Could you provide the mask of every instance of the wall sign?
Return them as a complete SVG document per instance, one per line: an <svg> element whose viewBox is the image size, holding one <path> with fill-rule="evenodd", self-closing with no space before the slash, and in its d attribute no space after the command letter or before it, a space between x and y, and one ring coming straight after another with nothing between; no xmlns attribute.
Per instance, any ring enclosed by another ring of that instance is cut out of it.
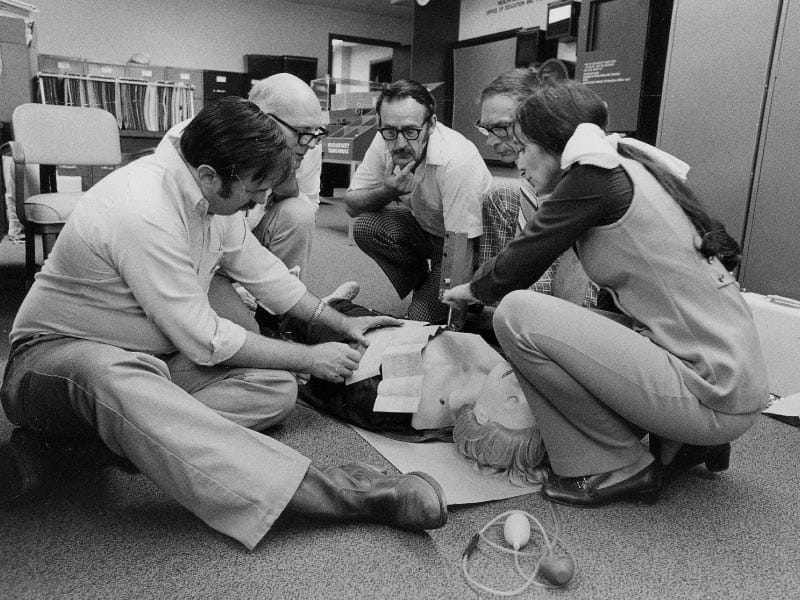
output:
<svg viewBox="0 0 800 600"><path fill-rule="evenodd" d="M461 4L459 28L459 40L465 40L519 28L540 27L545 30L547 23L547 5L550 0L462 0Z"/></svg>

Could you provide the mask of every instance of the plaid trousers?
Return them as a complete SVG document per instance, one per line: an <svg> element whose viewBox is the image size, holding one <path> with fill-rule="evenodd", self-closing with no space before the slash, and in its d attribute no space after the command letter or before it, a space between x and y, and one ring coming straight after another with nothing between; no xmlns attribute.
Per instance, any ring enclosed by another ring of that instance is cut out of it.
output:
<svg viewBox="0 0 800 600"><path fill-rule="evenodd" d="M412 293L412 297L406 318L443 324L447 319L448 307L440 301L440 283L444 238L433 235L423 230L408 208L398 204L390 204L381 211L365 213L356 218L353 225L353 236L358 247L377 263L387 276L401 299Z"/></svg>

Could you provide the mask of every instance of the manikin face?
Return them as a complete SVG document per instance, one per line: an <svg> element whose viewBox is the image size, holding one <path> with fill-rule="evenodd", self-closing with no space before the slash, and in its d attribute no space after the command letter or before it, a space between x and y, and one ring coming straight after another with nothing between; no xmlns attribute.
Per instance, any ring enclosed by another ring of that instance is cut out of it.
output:
<svg viewBox="0 0 800 600"><path fill-rule="evenodd" d="M510 363L504 361L492 369L485 379L474 407L475 418L480 423L496 422L510 429L526 429L532 427L536 422Z"/></svg>
<svg viewBox="0 0 800 600"><path fill-rule="evenodd" d="M512 96L504 94L497 94L485 98L481 104L481 113L478 125L487 131L486 145L490 146L503 164L512 164L516 161L518 153L513 132L514 115L519 101Z"/></svg>
<svg viewBox="0 0 800 600"><path fill-rule="evenodd" d="M390 153L394 164L401 168L412 162L418 163L424 158L430 133L436 122L436 115L429 115L429 109L412 98L408 97L384 101L381 106L380 113L380 128L394 129L398 132L396 140L385 140L386 146ZM419 138L412 140L406 139L402 132L405 128L412 129L419 129Z"/></svg>
<svg viewBox="0 0 800 600"><path fill-rule="evenodd" d="M546 150L538 144L527 139L515 123L514 130L515 136L519 141L520 151L517 163L521 176L529 182L539 196L550 193L557 183L561 172L560 163L561 157Z"/></svg>

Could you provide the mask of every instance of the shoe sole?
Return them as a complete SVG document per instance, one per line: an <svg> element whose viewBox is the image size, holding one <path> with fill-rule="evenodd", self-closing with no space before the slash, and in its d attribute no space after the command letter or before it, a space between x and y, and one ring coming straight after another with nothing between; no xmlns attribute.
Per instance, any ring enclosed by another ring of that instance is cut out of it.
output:
<svg viewBox="0 0 800 600"><path fill-rule="evenodd" d="M607 498L596 502L583 504L571 502L557 498L552 498L547 495L543 488L540 494L544 499L554 503L575 508L590 509L603 507L613 503L625 501L627 502L651 505L656 504L660 495L660 488L653 490L644 490L635 494L616 497Z"/></svg>

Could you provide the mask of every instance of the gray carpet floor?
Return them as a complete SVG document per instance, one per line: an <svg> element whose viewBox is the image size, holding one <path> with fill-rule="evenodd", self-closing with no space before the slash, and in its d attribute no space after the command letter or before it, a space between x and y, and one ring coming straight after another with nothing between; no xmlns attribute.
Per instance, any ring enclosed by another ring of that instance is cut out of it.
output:
<svg viewBox="0 0 800 600"><path fill-rule="evenodd" d="M447 527L426 533L406 533L378 525L350 524L317 524L282 518L252 553L207 527L142 476L108 470L86 473L53 487L42 497L0 510L0 599L98 598L160 598L436 599L489 598L470 587L461 572L461 555L470 538L493 517L512 508L528 511L550 526L549 506L537 495L475 505L452 507ZM563 539L577 558L577 576L565 590L528 589L521 597L592 599L772 599L800 597L798 490L800 486L798 429L763 416L761 422L734 444L730 471L711 475L701 467L688 472L666 489L655 506L626 503L590 510L559 507ZM382 273L347 240L347 220L338 202L320 207L313 261L308 274L310 289L322 295L343 280L358 279L364 288L359 299L366 306L401 315L407 303L397 299ZM287 422L270 434L322 464L334 464L362 460L389 467L384 458L347 426L299 405ZM21 247L0 242L0 366L7 359L7 331L23 293ZM473 574L487 584L508 589L520 584L508 558L481 547L470 564ZM0 416L0 441L8 440L13 426Z"/></svg>

